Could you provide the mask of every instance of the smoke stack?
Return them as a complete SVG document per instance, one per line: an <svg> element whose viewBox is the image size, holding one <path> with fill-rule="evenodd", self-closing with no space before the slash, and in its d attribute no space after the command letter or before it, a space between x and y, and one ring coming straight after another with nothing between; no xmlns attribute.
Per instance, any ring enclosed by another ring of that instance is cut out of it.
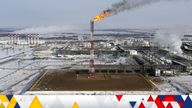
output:
<svg viewBox="0 0 192 108"><path fill-rule="evenodd" d="M94 21L91 21L90 24L90 32L93 33L94 33Z"/></svg>
<svg viewBox="0 0 192 108"><path fill-rule="evenodd" d="M92 20L90 23L90 46L91 44L90 51L90 59L89 64L90 68L89 73L89 77L87 78L95 78L95 69L94 56L94 46L93 39L94 27L94 23Z"/></svg>
<svg viewBox="0 0 192 108"><path fill-rule="evenodd" d="M39 44L39 34L37 34L37 44Z"/></svg>
<svg viewBox="0 0 192 108"><path fill-rule="evenodd" d="M27 34L27 44L30 44L30 34Z"/></svg>
<svg viewBox="0 0 192 108"><path fill-rule="evenodd" d="M35 44L35 34L32 34L32 44Z"/></svg>
<svg viewBox="0 0 192 108"><path fill-rule="evenodd" d="M33 40L32 34L30 34L30 46L32 44L32 40Z"/></svg>
<svg viewBox="0 0 192 108"><path fill-rule="evenodd" d="M12 44L12 35L10 33L8 36L10 40L9 39L9 44Z"/></svg>
<svg viewBox="0 0 192 108"><path fill-rule="evenodd" d="M16 34L17 36L17 41L16 39L18 45L20 41L20 34Z"/></svg>

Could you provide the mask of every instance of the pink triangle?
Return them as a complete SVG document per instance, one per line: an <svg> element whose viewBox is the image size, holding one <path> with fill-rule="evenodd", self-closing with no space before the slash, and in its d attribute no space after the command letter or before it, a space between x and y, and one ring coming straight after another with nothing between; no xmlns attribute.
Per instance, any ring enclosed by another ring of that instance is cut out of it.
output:
<svg viewBox="0 0 192 108"><path fill-rule="evenodd" d="M118 100L120 102L123 96L124 95L116 95L116 97Z"/></svg>

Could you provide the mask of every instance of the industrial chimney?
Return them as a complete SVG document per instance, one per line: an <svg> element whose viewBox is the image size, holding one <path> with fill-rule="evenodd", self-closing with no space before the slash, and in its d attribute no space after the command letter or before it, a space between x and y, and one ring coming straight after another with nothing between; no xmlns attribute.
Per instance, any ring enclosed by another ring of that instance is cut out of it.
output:
<svg viewBox="0 0 192 108"><path fill-rule="evenodd" d="M89 78L95 78L95 69L94 56L94 44L93 40L94 30L94 21L91 20L90 25L90 56L89 67L90 65L89 74Z"/></svg>

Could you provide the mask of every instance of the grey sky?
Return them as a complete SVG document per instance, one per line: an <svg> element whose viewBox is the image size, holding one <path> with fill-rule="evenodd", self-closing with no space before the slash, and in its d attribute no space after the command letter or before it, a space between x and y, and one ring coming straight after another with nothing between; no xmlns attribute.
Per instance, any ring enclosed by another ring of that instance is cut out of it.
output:
<svg viewBox="0 0 192 108"><path fill-rule="evenodd" d="M41 26L64 25L76 26L86 28L88 28L90 19L97 14L108 7L113 3L120 1L121 0L0 0L0 27L7 26ZM112 17L107 18L103 21L97 23L96 26L98 28L127 28L156 27L179 26L190 26L192 23L192 0L174 0L170 1L162 1L162 2L138 8L130 11L126 11L115 16L110 16Z"/></svg>

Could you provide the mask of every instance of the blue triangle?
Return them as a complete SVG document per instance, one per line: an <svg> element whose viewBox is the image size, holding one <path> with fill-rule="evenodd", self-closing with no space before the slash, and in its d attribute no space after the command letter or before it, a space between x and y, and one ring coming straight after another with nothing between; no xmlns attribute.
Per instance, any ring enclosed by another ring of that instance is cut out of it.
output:
<svg viewBox="0 0 192 108"><path fill-rule="evenodd" d="M19 104L17 102L14 108L20 108Z"/></svg>
<svg viewBox="0 0 192 108"><path fill-rule="evenodd" d="M11 101L11 100L13 96L14 95L7 95L8 100Z"/></svg>
<svg viewBox="0 0 192 108"><path fill-rule="evenodd" d="M183 104L182 108L191 108L192 106L192 101L189 96L188 96Z"/></svg>
<svg viewBox="0 0 192 108"><path fill-rule="evenodd" d="M166 95L161 95L157 96L159 97L161 101L163 101L165 96Z"/></svg>
<svg viewBox="0 0 192 108"><path fill-rule="evenodd" d="M174 97L177 102L180 102L184 101L181 95L175 95Z"/></svg>
<svg viewBox="0 0 192 108"><path fill-rule="evenodd" d="M130 101L130 103L132 107L133 108L135 106L136 102L137 101Z"/></svg>

